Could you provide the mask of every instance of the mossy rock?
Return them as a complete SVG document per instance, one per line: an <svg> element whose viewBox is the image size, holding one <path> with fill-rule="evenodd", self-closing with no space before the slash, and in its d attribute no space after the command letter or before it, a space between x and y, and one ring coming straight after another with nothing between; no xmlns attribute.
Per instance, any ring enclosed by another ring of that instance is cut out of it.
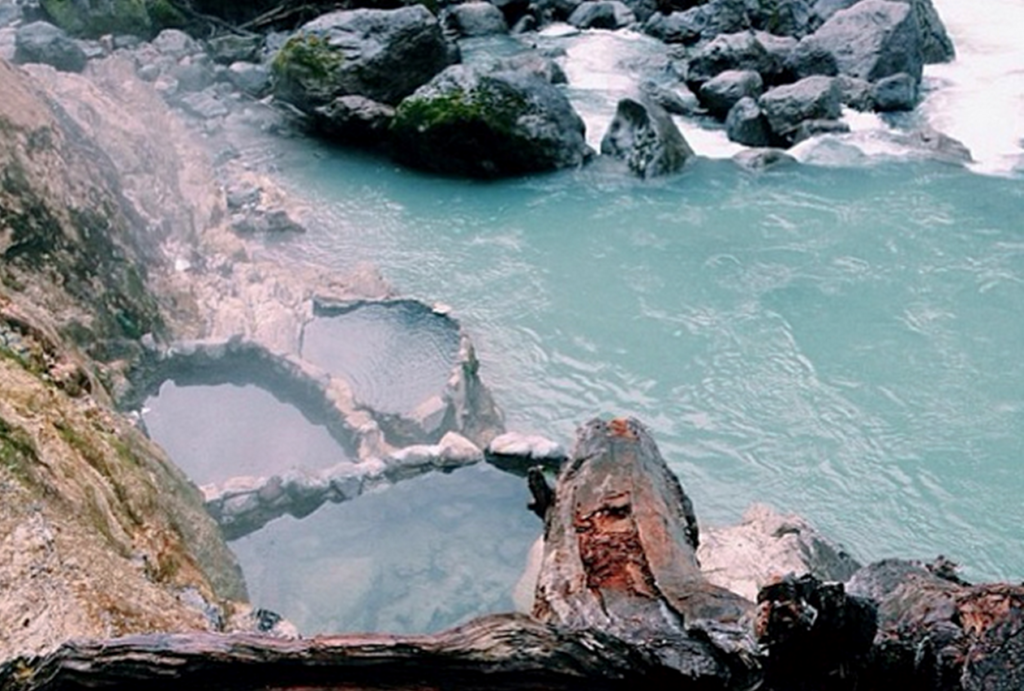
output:
<svg viewBox="0 0 1024 691"><path fill-rule="evenodd" d="M93 2L78 0L41 0L42 7L54 23L72 35L94 38L107 34L131 34L150 38L164 28L179 28L187 24L187 17L169 0L109 0L105 2Z"/></svg>
<svg viewBox="0 0 1024 691"><path fill-rule="evenodd" d="M271 66L278 94L293 102L328 102L337 89L334 76L344 63L345 59L342 53L331 46L325 37L315 34L300 31L288 39L273 59Z"/></svg>
<svg viewBox="0 0 1024 691"><path fill-rule="evenodd" d="M470 177L493 178L579 165L589 157L590 151L585 143L583 123L560 90L530 74L515 72L485 74L464 66L453 66L402 102L391 125L394 157L406 164L440 173Z"/></svg>

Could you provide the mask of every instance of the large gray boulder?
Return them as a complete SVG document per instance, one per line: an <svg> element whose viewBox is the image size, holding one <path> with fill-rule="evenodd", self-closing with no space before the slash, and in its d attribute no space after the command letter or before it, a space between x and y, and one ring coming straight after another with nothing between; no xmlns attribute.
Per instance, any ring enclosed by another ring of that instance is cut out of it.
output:
<svg viewBox="0 0 1024 691"><path fill-rule="evenodd" d="M463 37L475 37L508 33L508 24L501 10L489 2L475 1L454 5L446 9L442 17L446 27Z"/></svg>
<svg viewBox="0 0 1024 691"><path fill-rule="evenodd" d="M625 4L617 0L587 0L579 5L568 18L568 23L582 29L619 29L630 25L636 22L636 17L633 11Z"/></svg>
<svg viewBox="0 0 1024 691"><path fill-rule="evenodd" d="M921 35L916 16L908 3L883 0L862 0L848 9L838 11L813 34L801 40L794 52L797 61L804 55L827 55L833 59L838 73L872 81L903 72L920 81L923 64L923 49Z"/></svg>
<svg viewBox="0 0 1024 691"><path fill-rule="evenodd" d="M695 52L687 64L687 81L691 83L702 83L727 70L749 70L761 73L772 73L776 68L776 60L766 49L752 30L719 35Z"/></svg>
<svg viewBox="0 0 1024 691"><path fill-rule="evenodd" d="M626 98L619 101L616 114L601 142L601 153L625 160L633 173L644 179L677 172L695 154L668 114L661 107L650 101L641 102Z"/></svg>
<svg viewBox="0 0 1024 691"><path fill-rule="evenodd" d="M834 78L819 76L812 76L790 85L779 86L766 92L759 100L759 105L764 113L773 132L779 137L792 143L801 122L808 120L833 120L839 117L841 112L841 97L837 82Z"/></svg>
<svg viewBox="0 0 1024 691"><path fill-rule="evenodd" d="M712 1L683 11L677 11L666 14L656 13L645 22L643 29L648 34L668 43L694 44L704 40L709 40L721 34L738 32L749 28L749 22L742 0L710 0Z"/></svg>
<svg viewBox="0 0 1024 691"><path fill-rule="evenodd" d="M737 102L744 97L758 98L763 92L763 82L761 76L757 72L748 70L728 70L721 73L701 86L699 92L700 99L710 113L718 117L724 118Z"/></svg>
<svg viewBox="0 0 1024 691"><path fill-rule="evenodd" d="M909 0L920 30L922 54L925 64L947 62L953 60L955 56L955 50L952 42L931 0Z"/></svg>
<svg viewBox="0 0 1024 691"><path fill-rule="evenodd" d="M487 72L465 65L453 65L400 103L391 126L393 155L400 161L412 166L445 174L485 178L509 176L580 165L593 154L585 142L585 125L562 92L534 74L524 71Z"/></svg>
<svg viewBox="0 0 1024 691"><path fill-rule="evenodd" d="M87 59L81 47L62 30L48 22L36 21L18 28L15 35L15 62L20 64L37 63L49 65L61 71L70 72L81 72L85 67Z"/></svg>
<svg viewBox="0 0 1024 691"><path fill-rule="evenodd" d="M876 111L908 111L913 109L917 102L918 96L918 81L904 73L899 73L880 80L873 84L872 93L872 102Z"/></svg>
<svg viewBox="0 0 1024 691"><path fill-rule="evenodd" d="M452 54L436 18L421 4L393 10L362 9L327 13L304 25L289 38L272 62L277 97L307 111L345 95L360 95L382 103L395 104L431 79L452 61Z"/></svg>
<svg viewBox="0 0 1024 691"><path fill-rule="evenodd" d="M771 129L763 113L754 98L744 97L737 102L730 110L726 118L726 129L729 140L751 147L767 147L771 145L773 138Z"/></svg>

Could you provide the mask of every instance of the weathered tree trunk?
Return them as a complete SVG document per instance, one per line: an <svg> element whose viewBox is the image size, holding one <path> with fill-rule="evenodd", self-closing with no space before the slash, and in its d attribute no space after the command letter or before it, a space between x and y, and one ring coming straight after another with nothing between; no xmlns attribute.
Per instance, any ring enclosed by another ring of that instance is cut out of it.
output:
<svg viewBox="0 0 1024 691"><path fill-rule="evenodd" d="M692 507L679 482L665 464L648 432L636 420L593 421L581 427L575 450L552 491L539 471L529 474L535 511L545 519L545 551L537 588L535 616L503 615L485 617L440 634L415 636L368 634L285 640L250 634L204 634L150 635L111 640L71 642L45 657L0 663L0 691L125 690L130 689L208 691L301 690L459 690L471 691L669 689L680 691L888 691L1019 691L1024 688L1024 587L1007 585L971 586L957 579L944 560L932 565L893 560L866 566L845 585L792 575L760 590L757 605L703 580L694 554L699 538Z"/></svg>

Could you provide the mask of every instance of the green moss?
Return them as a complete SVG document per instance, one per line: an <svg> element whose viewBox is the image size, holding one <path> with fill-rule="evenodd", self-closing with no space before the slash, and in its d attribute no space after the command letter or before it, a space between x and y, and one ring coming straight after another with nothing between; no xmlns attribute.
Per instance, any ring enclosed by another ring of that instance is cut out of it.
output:
<svg viewBox="0 0 1024 691"><path fill-rule="evenodd" d="M279 51L272 62L272 70L278 79L292 79L300 81L307 81L311 80L321 82L330 78L344 63L344 57L341 52L329 45L326 39L315 34L299 33L290 38Z"/></svg>
<svg viewBox="0 0 1024 691"><path fill-rule="evenodd" d="M462 89L455 89L440 95L428 97L411 97L404 100L398 108L392 127L399 130L421 131L445 127L455 127L465 125L483 125L496 132L511 132L519 118L527 108L527 102L520 94L501 90L483 81L481 88L468 92Z"/></svg>
<svg viewBox="0 0 1024 691"><path fill-rule="evenodd" d="M79 0L41 0L42 7L56 25L75 35L97 38L105 34L132 34L149 37L153 32L153 22L150 16L146 0L111 0L105 3L90 3Z"/></svg>
<svg viewBox="0 0 1024 691"><path fill-rule="evenodd" d="M150 0L148 10L154 32L168 28L181 28L187 26L189 22L188 18L174 5L166 0Z"/></svg>

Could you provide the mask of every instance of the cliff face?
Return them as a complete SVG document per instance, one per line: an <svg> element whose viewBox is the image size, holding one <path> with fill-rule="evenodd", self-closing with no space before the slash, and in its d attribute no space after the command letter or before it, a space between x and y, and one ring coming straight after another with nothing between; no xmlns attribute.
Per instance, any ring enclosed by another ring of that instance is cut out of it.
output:
<svg viewBox="0 0 1024 691"><path fill-rule="evenodd" d="M164 333L167 314L174 313L173 295L156 297L146 267L161 262L158 244L168 233L154 231L147 219L156 215L123 187L117 165L75 119L88 117L87 110L73 115L45 95L23 71L0 61L0 244L0 658L46 649L76 635L109 636L145 631L214 628L217 623L195 603L246 599L245 588L238 566L205 510L199 492L129 420L113 410L109 392L119 359L131 358L142 335Z"/></svg>

